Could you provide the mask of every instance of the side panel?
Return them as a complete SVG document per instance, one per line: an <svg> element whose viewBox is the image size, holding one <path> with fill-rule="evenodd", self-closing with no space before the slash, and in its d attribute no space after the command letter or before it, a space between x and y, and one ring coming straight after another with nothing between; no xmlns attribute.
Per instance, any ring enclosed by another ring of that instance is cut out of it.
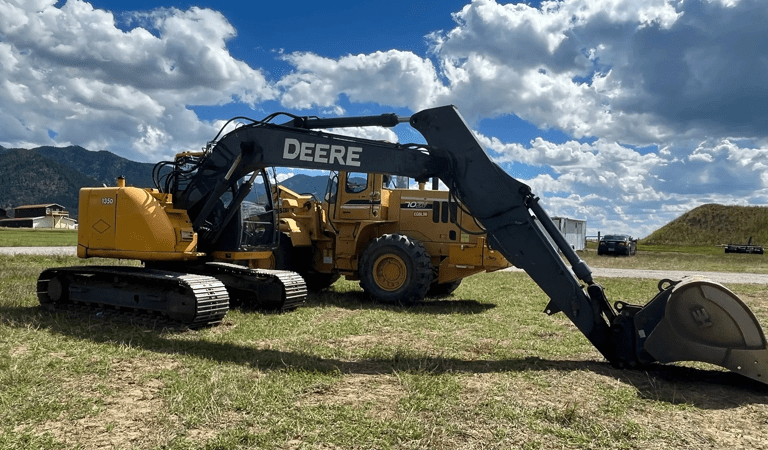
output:
<svg viewBox="0 0 768 450"><path fill-rule="evenodd" d="M120 249L130 251L153 252L175 252L176 240L176 234L174 225L164 210L163 206L146 191L142 189L123 188L117 191L117 215L119 219L116 223L116 239Z"/></svg>
<svg viewBox="0 0 768 450"><path fill-rule="evenodd" d="M114 249L115 245L117 197L117 188L85 188L80 190L79 199L79 210L78 247L84 249ZM81 250L77 250L80 256L85 258L86 254L80 255Z"/></svg>
<svg viewBox="0 0 768 450"><path fill-rule="evenodd" d="M85 188L80 191L80 222L78 236L78 255L82 257L99 257L148 260L179 260L194 259L200 255L196 252L197 237L185 212L173 209L170 202L161 202L147 190L130 187L125 188L113 187L111 188Z"/></svg>

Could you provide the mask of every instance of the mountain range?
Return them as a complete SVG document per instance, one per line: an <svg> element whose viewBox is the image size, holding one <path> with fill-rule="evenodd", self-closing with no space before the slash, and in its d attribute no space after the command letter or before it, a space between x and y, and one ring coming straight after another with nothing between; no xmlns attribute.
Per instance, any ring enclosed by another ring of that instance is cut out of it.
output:
<svg viewBox="0 0 768 450"><path fill-rule="evenodd" d="M154 187L152 172L154 164L135 162L106 151L90 151L79 146L59 147L39 147L31 149L7 148L0 146L0 208L9 211L18 206L51 203L56 203L65 207L73 218L77 218L79 189L85 187L114 186L119 176L125 176L127 186ZM285 186L300 193L313 193L320 198L324 195L328 177L322 176L315 177L299 174L282 182Z"/></svg>
<svg viewBox="0 0 768 450"><path fill-rule="evenodd" d="M0 146L0 208L10 211L16 206L50 203L57 203L67 208L73 218L77 218L78 196L81 187L114 186L118 176L125 176L128 186L153 187L152 172L154 164L135 162L106 151L90 151L78 146L60 147L40 147L32 149L10 149ZM746 243L750 237L758 244L768 244L768 207L707 204L691 210L642 239L642 243L653 244L703 245L735 244ZM300 194L313 194L318 198L323 198L327 184L327 176L313 176L298 174L283 181L283 185Z"/></svg>

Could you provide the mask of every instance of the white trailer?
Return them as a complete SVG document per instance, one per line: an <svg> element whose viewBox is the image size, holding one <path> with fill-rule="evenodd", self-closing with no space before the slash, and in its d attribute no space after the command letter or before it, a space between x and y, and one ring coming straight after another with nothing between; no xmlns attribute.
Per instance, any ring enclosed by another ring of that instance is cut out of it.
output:
<svg viewBox="0 0 768 450"><path fill-rule="evenodd" d="M582 220L562 217L551 217L552 221L571 247L577 251L583 251L586 247L586 220ZM544 234L555 249L557 247L548 234ZM536 222L539 227L542 227L537 220Z"/></svg>

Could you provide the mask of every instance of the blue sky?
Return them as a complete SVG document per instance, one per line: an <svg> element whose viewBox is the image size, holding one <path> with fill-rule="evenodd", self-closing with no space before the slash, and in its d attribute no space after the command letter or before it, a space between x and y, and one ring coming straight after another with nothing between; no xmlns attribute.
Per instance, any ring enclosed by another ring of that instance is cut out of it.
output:
<svg viewBox="0 0 768 450"><path fill-rule="evenodd" d="M761 205L768 204L768 14L768 3L762 0L573 0L515 3L481 0L358 2L111 1L0 0L0 146L13 147L80 145L91 150L108 150L130 159L149 162L166 159L179 151L199 148L215 135L222 122L236 115L260 118L274 111L326 116L373 114L392 111L405 115L434 105L456 104L490 154L512 175L531 185L551 214L588 220L588 234L626 232L642 237L694 207L707 203ZM402 125L392 130L366 129L357 132L367 137L414 142L417 136Z"/></svg>

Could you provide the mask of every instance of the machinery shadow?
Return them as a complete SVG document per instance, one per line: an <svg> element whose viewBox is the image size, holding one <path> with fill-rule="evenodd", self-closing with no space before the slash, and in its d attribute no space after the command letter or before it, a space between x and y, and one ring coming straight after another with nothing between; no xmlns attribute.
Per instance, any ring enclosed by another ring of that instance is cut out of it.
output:
<svg viewBox="0 0 768 450"><path fill-rule="evenodd" d="M180 354L223 363L236 364L262 371L284 370L288 369L333 374L364 374L369 375L394 374L399 372L441 374L451 373L564 372L588 372L614 380L635 390L640 398L673 404L686 404L705 409L728 409L750 404L768 404L768 386L739 375L717 369L711 370L672 365L652 365L639 370L613 368L608 362L584 360L555 360L529 356L520 358L497 360L452 358L427 355L397 354L389 358L375 358L353 361L321 357L310 353L259 348L234 342L211 341L203 339L178 339L178 335L189 332L179 329L157 328L99 317L95 314L61 312L51 313L39 307L0 307L0 325L24 329L44 330L70 338L90 341L99 344L120 344L127 342L133 347L158 353ZM219 325L225 334L228 324Z"/></svg>
<svg viewBox="0 0 768 450"><path fill-rule="evenodd" d="M377 300L362 291L354 291L338 293L330 291L325 291L318 293L308 293L306 306L333 306L346 309L357 310L381 310L396 311L414 314L431 314L436 315L459 314L466 314L471 315L481 313L497 307L492 303L482 303L476 300L453 298L455 297L428 298L420 302L410 305L403 305L395 303L388 303Z"/></svg>

